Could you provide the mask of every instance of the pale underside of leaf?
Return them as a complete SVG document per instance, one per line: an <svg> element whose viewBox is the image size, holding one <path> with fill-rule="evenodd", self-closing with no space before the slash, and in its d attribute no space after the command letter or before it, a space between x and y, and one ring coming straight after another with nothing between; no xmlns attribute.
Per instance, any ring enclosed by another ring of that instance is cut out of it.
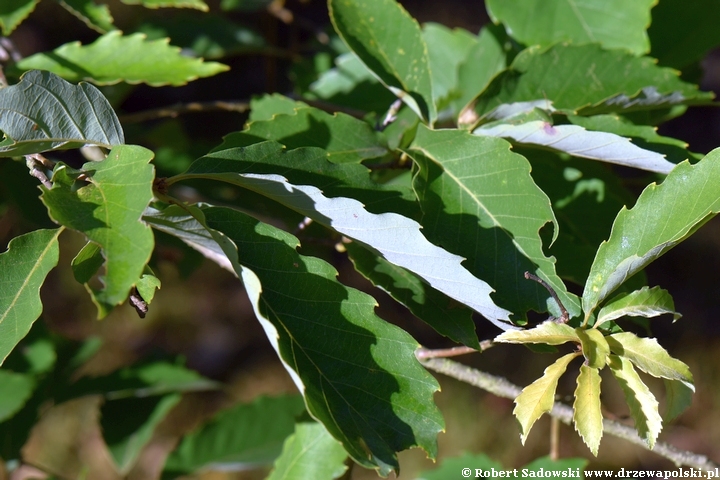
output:
<svg viewBox="0 0 720 480"><path fill-rule="evenodd" d="M570 342L580 343L580 339L575 329L566 324L558 323L551 321L546 321L531 329L508 331L502 333L494 339L495 342L510 343L541 343L549 345L558 345Z"/></svg>
<svg viewBox="0 0 720 480"><path fill-rule="evenodd" d="M497 125L489 128L481 127L475 130L473 134L509 138L521 144L544 147L560 152L569 154L576 157L602 161L664 174L668 173L676 166L659 153L641 148L632 143L629 139L610 133L604 132L590 131L576 125L555 125L541 121L535 121L517 125Z"/></svg>
<svg viewBox="0 0 720 480"><path fill-rule="evenodd" d="M31 71L23 75L19 83L0 90L0 128L8 138L0 144L0 156L14 156L40 152L60 148L78 148L87 144L101 146L107 148L124 143L124 135L118 119L109 103L98 89L88 84L72 85L49 72Z"/></svg>
<svg viewBox="0 0 720 480"><path fill-rule="evenodd" d="M580 373L577 379L577 387L575 391L575 400L573 406L573 419L576 431L580 434L584 442L596 457L603 432L603 420L601 411L600 392L600 387L601 379L598 369L583 365L580 367Z"/></svg>
<svg viewBox="0 0 720 480"><path fill-rule="evenodd" d="M598 305L623 282L674 246L685 239L716 214L720 209L720 150L715 150L694 166L687 161L677 165L661 185L650 184L643 192L632 209L623 209L617 216L609 239L601 244L598 250L585 286L583 296L583 309L587 318Z"/></svg>
<svg viewBox="0 0 720 480"><path fill-rule="evenodd" d="M674 322L682 316L675 311L673 299L667 291L658 287L643 287L641 290L637 290L614 300L609 301L598 313L597 319L594 325L596 328L606 322L617 319L624 316L639 316L649 318L664 314L672 314Z"/></svg>
<svg viewBox="0 0 720 480"><path fill-rule="evenodd" d="M623 391L638 433L647 443L651 450L654 446L657 438L662 428L662 421L658 409L658 402L647 386L640 378L629 360L611 354L608 363L613 374L616 378Z"/></svg>
<svg viewBox="0 0 720 480"><path fill-rule="evenodd" d="M555 393L559 379L566 370L569 363L580 354L577 351L563 356L544 370L543 376L524 388L520 395L514 401L516 405L513 412L521 426L521 441L524 445L532 427L537 419L551 410L554 404Z"/></svg>
<svg viewBox="0 0 720 480"><path fill-rule="evenodd" d="M39 291L49 271L56 266L59 254L58 237L63 228L54 230L39 230L17 237L10 241L7 252L0 254L0 271L3 272L0 284L0 366L20 341L29 332L32 325L42 312L42 306Z"/></svg>

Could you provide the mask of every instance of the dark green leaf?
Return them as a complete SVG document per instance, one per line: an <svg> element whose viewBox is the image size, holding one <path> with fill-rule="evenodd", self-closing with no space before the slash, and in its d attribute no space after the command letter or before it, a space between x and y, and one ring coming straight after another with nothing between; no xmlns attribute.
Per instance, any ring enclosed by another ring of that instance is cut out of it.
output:
<svg viewBox="0 0 720 480"><path fill-rule="evenodd" d="M530 174L530 165L524 158L510 151L510 145L502 139L475 136L460 130L434 131L421 127L409 151L419 168L414 178L414 185L424 212L422 222L425 235L435 243L465 258L469 269L473 274L487 282L496 290L494 297L497 303L522 318L528 310L546 311L549 307L556 317L560 315L558 307L543 288L534 282L524 280L524 272L530 271L541 277L553 287L572 316L579 315L578 299L568 291L555 272L554 258L545 257L539 231L546 223L555 222L549 199L534 183Z"/></svg>
<svg viewBox="0 0 720 480"><path fill-rule="evenodd" d="M677 71L657 66L650 57L636 57L620 51L604 51L597 45L561 45L546 48L530 47L517 56L508 70L494 78L486 90L473 101L461 116L464 124L472 126L481 118L488 115L497 107L504 104L549 100L557 110L585 115L618 112L624 113L641 110L663 109L675 105L687 105L707 103L713 98L712 94L699 91L696 86L679 80Z"/></svg>
<svg viewBox="0 0 720 480"><path fill-rule="evenodd" d="M178 47L169 46L168 39L148 41L143 33L123 36L121 32L116 30L103 35L90 45L83 46L78 42L69 43L61 46L49 53L39 53L26 58L17 63L17 68L23 70L40 69L50 71L70 81L87 80L99 85L111 85L122 81L133 84L146 83L152 86L172 85L179 86L198 78L212 76L227 70L227 66L214 62L205 62L201 59L183 56Z"/></svg>
<svg viewBox="0 0 720 480"><path fill-rule="evenodd" d="M56 266L59 254L58 237L62 229L55 230L38 230L15 238L8 244L8 250L0 255L0 270L3 274L3 280L0 287L0 366L23 337L29 332L32 325L42 312L42 306L39 291L49 271Z"/></svg>
<svg viewBox="0 0 720 480"><path fill-rule="evenodd" d="M672 171L661 185L651 184L645 189L632 209L622 209L616 219L609 239L600 246L586 283L583 295L583 309L587 318L598 305L624 281L692 234L720 210L720 150L715 150L694 166L684 161Z"/></svg>
<svg viewBox="0 0 720 480"><path fill-rule="evenodd" d="M8 138L0 144L0 156L16 156L62 148L78 148L88 143L108 148L124 143L124 135L118 119L109 103L96 87L85 83L74 86L49 72L31 71L23 75L19 84L0 89L0 128Z"/></svg>
<svg viewBox="0 0 720 480"><path fill-rule="evenodd" d="M404 305L416 316L427 323L439 333L457 342L479 349L480 347L472 317L472 310L458 303L434 289L410 272L389 262L365 248L352 242L345 246L356 269L376 286L380 287L396 300Z"/></svg>
<svg viewBox="0 0 720 480"><path fill-rule="evenodd" d="M565 41L578 44L587 43L598 43L608 49L626 49L637 55L646 54L651 47L645 30L650 23L650 11L656 0L639 0L631 2L618 0L489 0L486 5L490 16L495 23L503 23L517 40L525 44L546 46Z"/></svg>
<svg viewBox="0 0 720 480"><path fill-rule="evenodd" d="M347 454L342 446L330 435L322 424L316 423L298 423L293 434L285 442L282 453L276 460L273 470L267 480L287 480L298 479L331 480L339 477L349 468L344 464Z"/></svg>
<svg viewBox="0 0 720 480"><path fill-rule="evenodd" d="M0 424L10 418L22 408L31 396L36 384L35 380L33 375L16 373L8 370L0 370L0 389L3 393L0 396Z"/></svg>
<svg viewBox="0 0 720 480"><path fill-rule="evenodd" d="M100 162L87 162L79 172L59 163L53 175L53 189L43 191L42 199L49 209L51 217L58 223L83 233L101 248L105 259L105 274L101 279L105 285L101 290L92 289L91 294L101 319L115 306L125 301L131 288L138 282L154 248L152 231L139 219L152 198L153 167L147 163L152 159L152 152L138 146L117 146L111 150L106 159ZM84 174L88 180L78 180L79 174Z"/></svg>
<svg viewBox="0 0 720 480"><path fill-rule="evenodd" d="M3 35L7 36L33 11L40 0L3 0L0 4L0 25Z"/></svg>
<svg viewBox="0 0 720 480"><path fill-rule="evenodd" d="M666 392L664 420L669 422L675 419L691 405L692 401L692 396L694 392L694 387L688 386L686 382L675 380L664 379L664 383Z"/></svg>
<svg viewBox="0 0 720 480"><path fill-rule="evenodd" d="M260 397L251 403L237 405L216 415L198 430L184 437L177 449L167 458L164 471L180 473L190 473L210 465L220 465L224 463L270 463L281 451L283 440L294 431L296 416L303 412L304 408L301 396Z"/></svg>
<svg viewBox="0 0 720 480"><path fill-rule="evenodd" d="M350 2L341 0L329 0L330 16L336 30L348 46L382 82L420 116L432 124L437 116L433 94L427 49L418 22L410 16L401 5L394 0L358 0Z"/></svg>

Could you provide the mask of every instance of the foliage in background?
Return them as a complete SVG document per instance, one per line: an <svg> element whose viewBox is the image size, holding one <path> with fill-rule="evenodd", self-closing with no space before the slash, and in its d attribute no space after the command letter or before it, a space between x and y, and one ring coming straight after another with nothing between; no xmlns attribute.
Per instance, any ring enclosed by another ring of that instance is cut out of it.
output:
<svg viewBox="0 0 720 480"><path fill-rule="evenodd" d="M243 283L256 317L301 395L267 398L230 406L187 425L152 475L170 477L219 466L275 465L269 478L338 478L347 473L347 458L384 476L399 469L397 452L419 446L433 459L444 421L432 398L439 384L414 356L420 345L407 332L377 315L375 298L341 282L334 264L310 253L318 243L348 254L357 271L440 335L479 350L476 322L488 321L503 331L494 342L544 345L543 352L573 344L514 400L523 443L537 419L552 409L560 376L569 370L576 379L573 424L595 456L603 434L600 372L607 366L624 393L637 432L652 450L663 426L658 401L637 371L666 380L665 419L673 419L688 406L694 386L690 369L653 339L636 335L633 320L677 313L668 291L644 285L643 269L720 212L720 154L695 155L679 140L658 135L655 125L683 114L688 106L712 103L713 96L686 79L706 50L720 43L716 28L696 28L692 7L676 20L677 1L609 2L593 0L527 2L504 0L486 2L492 22L477 33L414 20L396 0L328 0L328 14L335 33L318 35L312 62L294 55L295 99L276 94L256 97L246 105L216 102L159 109L133 121L152 121L194 109L250 110L246 125L208 147L192 133L166 131L152 140L118 113L138 85L179 87L199 78L223 74L226 82L240 82L243 75L218 62L244 51L280 54L258 32L233 22L238 11L263 10L290 21L293 13L275 2L221 2L222 12L210 12L204 1L122 1L130 6L194 8L197 12L117 29L108 6L89 1L65 0L59 3L100 35L90 43L71 42L21 59L4 43L6 84L0 91L0 154L5 162L23 162L38 182L15 194L16 202L42 200L48 218L29 222L0 257L0 390L0 458L27 463L63 478L111 471L120 478L132 474L152 437L194 405L204 405L223 387L176 362L144 360L102 377L75 374L102 347L92 340L76 346L42 331L39 289L56 263L64 230L79 232L87 241L70 263L76 280L85 286L101 319L127 301L144 318L163 281L153 271L155 248L172 237L233 273ZM59 462L52 446L63 439L51 433L63 417L74 418L66 436L80 445L94 435L109 454L106 463ZM0 6L0 25L7 36L34 10L38 0L18 0ZM645 189L638 195L626 187L613 164L634 168ZM669 30L686 40L681 51L665 42ZM565 282L584 285L582 296L574 295ZM566 460L570 464L550 468L582 468L582 460ZM243 192L223 199L222 188ZM9 195L0 206L7 210L14 201ZM536 312L548 320L529 324Z"/></svg>

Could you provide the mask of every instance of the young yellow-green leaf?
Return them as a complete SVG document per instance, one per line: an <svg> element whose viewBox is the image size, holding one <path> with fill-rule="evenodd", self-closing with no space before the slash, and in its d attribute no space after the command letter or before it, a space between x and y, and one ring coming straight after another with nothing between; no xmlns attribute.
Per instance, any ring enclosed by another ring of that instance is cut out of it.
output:
<svg viewBox="0 0 720 480"><path fill-rule="evenodd" d="M210 9L203 0L120 0L124 3L130 5L141 5L147 8L151 8L151 9L172 7L177 8L192 8L206 12Z"/></svg>
<svg viewBox="0 0 720 480"><path fill-rule="evenodd" d="M598 313L597 319L594 326L597 327L606 322L625 316L640 316L649 318L664 314L672 314L674 322L682 316L675 311L673 299L667 291L658 287L647 287L634 291L628 294L624 294L612 299L602 307Z"/></svg>
<svg viewBox="0 0 720 480"><path fill-rule="evenodd" d="M558 44L548 48L530 47L520 53L515 59L509 69L495 77L486 90L476 98L461 115L464 125L474 126L479 119L491 113L496 107L505 104L543 100L550 101L556 109L571 113L579 112L583 115L617 112L624 113L632 111L665 108L674 105L685 105L707 103L713 99L713 94L699 91L695 85L681 81L676 70L657 66L654 60L648 57L639 57L617 50L604 50L597 44L581 45Z"/></svg>
<svg viewBox="0 0 720 480"><path fill-rule="evenodd" d="M587 365L594 368L601 369L606 365L607 359L610 352L610 348L602 332L596 329L592 329L576 328L576 332L580 340L583 354L586 360Z"/></svg>
<svg viewBox="0 0 720 480"><path fill-rule="evenodd" d="M577 379L577 387L575 391L575 400L573 406L573 419L575 428L581 436L584 442L596 457L603 432L603 420L601 411L600 392L600 387L601 379L598 369L585 365L580 366L580 373Z"/></svg>
<svg viewBox="0 0 720 480"><path fill-rule="evenodd" d="M78 42L64 44L50 53L39 53L26 58L17 63L17 68L22 70L39 69L50 71L70 81L87 80L99 85L111 85L122 81L133 84L144 83L153 86L173 85L180 86L198 78L212 76L227 70L228 66L215 62L205 62L201 59L187 57L181 54L180 48L169 45L169 39L163 39L148 41L143 33L123 36L121 32L116 30L103 35L91 44L83 46Z"/></svg>
<svg viewBox="0 0 720 480"><path fill-rule="evenodd" d="M415 139L408 152L419 168L413 179L413 184L424 214L422 220L424 234L433 242L467 259L464 263L473 274L489 283L497 291L492 295L497 304L523 318L528 310L543 311L550 309L554 315L559 316L558 306L545 289L536 283L524 279L524 272L533 272L551 285L572 317L580 313L579 302L556 274L554 258L545 256L539 230L548 223L556 224L556 220L548 198L534 182L530 174L530 165L525 158L510 151L510 144L502 139L475 136L463 130L432 130L423 126L418 128Z"/></svg>
<svg viewBox="0 0 720 480"><path fill-rule="evenodd" d="M0 254L0 270L2 277L0 284L0 366L23 337L29 332L32 325L42 312L42 306L39 291L49 271L56 266L59 254L58 237L62 229L54 230L38 230L17 237L10 241L7 252Z"/></svg>
<svg viewBox="0 0 720 480"><path fill-rule="evenodd" d="M332 480L341 476L349 468L344 464L347 454L341 444L330 435L322 424L313 422L296 423L295 432L286 439L281 455L275 460L274 468L266 480L288 480L299 479Z"/></svg>
<svg viewBox="0 0 720 480"><path fill-rule="evenodd" d="M161 282L154 274L150 268L146 266L142 276L136 285L138 292L142 298L147 304L151 303L157 290L161 288Z"/></svg>
<svg viewBox="0 0 720 480"><path fill-rule="evenodd" d="M608 363L611 371L620 385L623 391L639 436L646 441L650 449L654 448L655 442L662 428L662 419L658 410L658 403L653 394L641 379L628 359L614 355L610 355Z"/></svg>
<svg viewBox="0 0 720 480"><path fill-rule="evenodd" d="M488 12L494 23L503 23L512 33L513 38L524 44L546 46L561 42L569 42L578 44L589 43L598 43L607 49L626 49L637 55L643 55L651 49L646 29L650 23L650 10L657 2L653 0L637 0L630 2L622 0L490 0L487 3Z"/></svg>
<svg viewBox="0 0 720 480"><path fill-rule="evenodd" d="M521 430L521 441L523 446L530 431L536 420L540 418L543 414L550 411L553 407L556 388L559 379L566 370L569 363L575 358L580 355L579 352L573 352L562 357L544 370L544 375L523 389L521 393L514 401L516 405L513 412L520 424Z"/></svg>
<svg viewBox="0 0 720 480"><path fill-rule="evenodd" d="M25 73L18 84L0 89L0 129L7 137L0 145L0 156L16 156L63 148L77 148L90 144L107 148L124 143L123 131L115 113L107 100L97 88L87 83L72 85L50 72L33 71Z"/></svg>
<svg viewBox="0 0 720 480"><path fill-rule="evenodd" d="M688 408L692 402L692 396L694 392L694 388L683 381L664 379L666 395L665 402L665 410L663 417L666 422L670 422L676 418Z"/></svg>
<svg viewBox="0 0 720 480"><path fill-rule="evenodd" d="M418 24L396 0L328 0L331 19L336 31L348 46L382 82L420 116L431 124L435 122L437 115L434 99L427 47Z"/></svg>
<svg viewBox="0 0 720 480"><path fill-rule="evenodd" d="M92 0L59 0L59 3L67 10L83 22L89 27L101 33L105 33L115 29L113 22L114 21L108 6L104 4L98 5Z"/></svg>
<svg viewBox="0 0 720 480"><path fill-rule="evenodd" d="M33 11L40 0L3 0L0 4L0 26L2 29L2 34L7 36Z"/></svg>
<svg viewBox="0 0 720 480"><path fill-rule="evenodd" d="M147 163L152 159L152 152L139 146L122 145L114 147L103 162L87 162L79 172L59 163L53 175L53 189L43 191L42 199L48 208L51 218L58 223L83 233L93 242L99 245L105 258L105 275L101 278L105 287L100 290L91 290L92 299L98 308L98 315L101 319L115 306L125 301L132 286L138 282L149 259L154 246L152 231L139 219L152 198L152 184L154 177L154 168ZM79 174L85 174L87 180L78 180Z"/></svg>
<svg viewBox="0 0 720 480"><path fill-rule="evenodd" d="M589 316L603 300L627 279L689 236L720 211L720 148L711 152L695 165L685 162L678 164L660 185L650 184L642 193L633 208L621 210L615 219L609 239L601 244L598 250L585 286L582 301L585 315Z"/></svg>
<svg viewBox="0 0 720 480"><path fill-rule="evenodd" d="M693 377L687 365L681 361L671 357L665 349L658 344L657 340L650 338L641 338L630 332L621 332L606 337L611 350L615 354L629 360L636 366L646 373L659 378L681 381L694 390L693 383Z"/></svg>
<svg viewBox="0 0 720 480"><path fill-rule="evenodd" d="M551 321L546 321L531 329L506 331L502 333L494 339L495 342L510 343L541 343L549 345L558 345L570 342L580 343L580 339L576 330L566 324L558 323Z"/></svg>

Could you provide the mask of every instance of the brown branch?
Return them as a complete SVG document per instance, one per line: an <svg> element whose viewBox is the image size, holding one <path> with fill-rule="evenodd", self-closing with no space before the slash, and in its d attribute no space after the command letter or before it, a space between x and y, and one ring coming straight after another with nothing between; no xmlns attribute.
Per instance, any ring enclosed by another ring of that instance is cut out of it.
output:
<svg viewBox="0 0 720 480"><path fill-rule="evenodd" d="M136 123L163 118L175 118L182 114L194 112L225 111L243 113L249 110L249 103L245 102L215 101L201 102L181 103L169 106L119 116L121 123Z"/></svg>
<svg viewBox="0 0 720 480"><path fill-rule="evenodd" d="M503 378L495 376L444 358L430 358L420 360L425 367L487 391L497 396L514 400L521 393L522 389ZM720 467L705 456L691 452L682 450L663 442L657 442L651 451L674 462L678 466L685 465L706 471L710 471ZM649 450L644 440L637 434L636 429L611 420L603 419L603 428L605 433L621 438ZM548 414L567 425L572 425L573 410L570 406L557 402Z"/></svg>
<svg viewBox="0 0 720 480"><path fill-rule="evenodd" d="M484 351L493 346L495 344L490 340L485 340L480 343L480 350L465 346L461 346L442 349L434 349L420 348L415 353L416 357L421 360L432 358L445 358Z"/></svg>
<svg viewBox="0 0 720 480"><path fill-rule="evenodd" d="M561 312L561 316L554 321L557 323L567 323L569 320L569 314L563 304L554 290L549 284L539 277L529 272L525 272L524 277L527 279L532 280L538 283L544 287L549 293L559 306Z"/></svg>

